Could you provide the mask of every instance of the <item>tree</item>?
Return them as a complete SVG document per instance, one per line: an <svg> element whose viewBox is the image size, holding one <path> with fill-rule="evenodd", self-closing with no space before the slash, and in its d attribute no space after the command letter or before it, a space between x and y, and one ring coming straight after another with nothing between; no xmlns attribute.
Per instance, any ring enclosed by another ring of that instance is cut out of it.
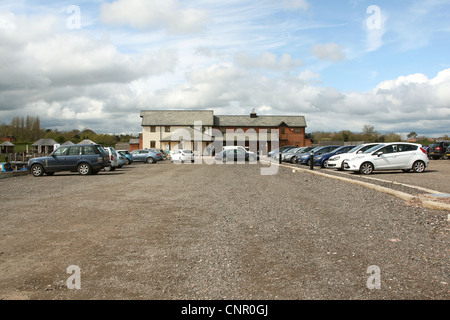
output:
<svg viewBox="0 0 450 320"><path fill-rule="evenodd" d="M409 138L416 138L417 137L417 133L413 131L414 132L410 132L407 136Z"/></svg>

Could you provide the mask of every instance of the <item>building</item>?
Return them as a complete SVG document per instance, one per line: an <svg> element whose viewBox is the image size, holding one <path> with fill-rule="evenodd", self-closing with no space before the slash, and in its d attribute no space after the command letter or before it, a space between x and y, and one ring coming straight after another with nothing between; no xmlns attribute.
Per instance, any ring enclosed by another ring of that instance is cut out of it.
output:
<svg viewBox="0 0 450 320"><path fill-rule="evenodd" d="M215 146L220 142L223 146L231 144L236 145L244 145L252 149L265 153L270 150L273 142L280 146L286 145L305 146L311 144L305 135L306 123L304 116L260 116L254 111L248 115L214 115L213 110L142 110L141 114L143 131L142 136L141 148L158 148L166 150L175 150L185 148L195 150L207 150L213 141Z"/></svg>
<svg viewBox="0 0 450 320"><path fill-rule="evenodd" d="M0 153L6 154L10 153L14 153L14 151L15 145L9 141L4 141L4 142L0 144Z"/></svg>
<svg viewBox="0 0 450 320"><path fill-rule="evenodd" d="M32 144L33 149L33 153L48 154L54 151L56 146L60 145L54 140L52 139L41 139Z"/></svg>

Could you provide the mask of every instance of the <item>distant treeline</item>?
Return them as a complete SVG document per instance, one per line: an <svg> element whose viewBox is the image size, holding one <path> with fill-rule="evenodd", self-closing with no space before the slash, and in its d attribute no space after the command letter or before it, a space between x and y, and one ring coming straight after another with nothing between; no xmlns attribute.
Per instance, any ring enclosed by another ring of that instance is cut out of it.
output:
<svg viewBox="0 0 450 320"><path fill-rule="evenodd" d="M32 143L42 138L48 138L53 139L58 143L62 143L69 141L77 143L85 139L89 139L97 143L107 146L113 146L118 142L129 142L129 140L136 137L132 135L122 135L100 134L95 133L94 131L90 129L65 131L60 131L56 129L44 129L40 127L40 121L39 117L26 116L26 118L22 117L14 117L9 125L4 124L0 124L0 138L2 137L15 136L16 142L23 143Z"/></svg>

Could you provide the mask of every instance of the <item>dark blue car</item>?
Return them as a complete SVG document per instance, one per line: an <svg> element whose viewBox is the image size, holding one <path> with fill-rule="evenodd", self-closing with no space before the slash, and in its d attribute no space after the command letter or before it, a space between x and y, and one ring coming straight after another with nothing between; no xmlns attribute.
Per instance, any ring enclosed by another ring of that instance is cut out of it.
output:
<svg viewBox="0 0 450 320"><path fill-rule="evenodd" d="M96 174L105 167L110 165L110 161L108 155L101 145L93 144L88 145L84 145L62 146L53 152L50 156L44 157L33 158L29 160L27 168L35 177L41 176L45 173L47 175L52 175L56 172L65 171L78 172L83 175Z"/></svg>
<svg viewBox="0 0 450 320"><path fill-rule="evenodd" d="M310 152L314 152L314 158L319 155L328 153L340 147L341 146L320 146L322 147L317 147L310 151L305 154L302 154L296 157L297 161L296 162L300 164L306 165L310 165L310 161L311 155L310 157Z"/></svg>
<svg viewBox="0 0 450 320"><path fill-rule="evenodd" d="M353 146L345 146L339 147L330 152L320 154L314 157L314 162L312 163L316 166L320 166L323 168L325 168L328 161L332 156L339 154L346 153L355 147L357 147L352 145Z"/></svg>

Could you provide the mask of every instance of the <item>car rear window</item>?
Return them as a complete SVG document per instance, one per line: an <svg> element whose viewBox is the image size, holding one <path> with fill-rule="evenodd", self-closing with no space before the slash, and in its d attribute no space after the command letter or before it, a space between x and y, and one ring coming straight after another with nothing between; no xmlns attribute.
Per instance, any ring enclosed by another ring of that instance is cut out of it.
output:
<svg viewBox="0 0 450 320"><path fill-rule="evenodd" d="M85 155L93 155L98 154L98 152L94 146L86 146L82 147L82 154Z"/></svg>

